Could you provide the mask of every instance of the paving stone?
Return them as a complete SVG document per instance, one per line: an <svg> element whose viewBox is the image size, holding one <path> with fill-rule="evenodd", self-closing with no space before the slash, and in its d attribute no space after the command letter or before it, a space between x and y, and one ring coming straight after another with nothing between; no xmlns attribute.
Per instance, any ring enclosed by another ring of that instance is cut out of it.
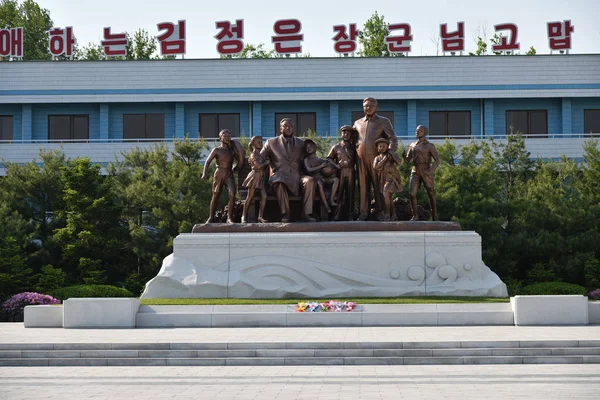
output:
<svg viewBox="0 0 600 400"><path fill-rule="evenodd" d="M463 364L463 357L403 357L404 365L450 365Z"/></svg>
<svg viewBox="0 0 600 400"><path fill-rule="evenodd" d="M111 343L111 350L170 350L170 343Z"/></svg>
<svg viewBox="0 0 600 400"><path fill-rule="evenodd" d="M550 348L535 349L523 348L508 348L504 349L491 349L491 355L494 356L552 356L552 349Z"/></svg>
<svg viewBox="0 0 600 400"><path fill-rule="evenodd" d="M170 343L170 350L226 350L228 347L228 343Z"/></svg>
<svg viewBox="0 0 600 400"><path fill-rule="evenodd" d="M464 364L522 364L522 358L517 356L503 356L481 357L473 357L467 356L463 358Z"/></svg>
<svg viewBox="0 0 600 400"><path fill-rule="evenodd" d="M139 350L80 350L80 358L139 358Z"/></svg>
<svg viewBox="0 0 600 400"><path fill-rule="evenodd" d="M433 354L433 349L373 349L373 357L431 357Z"/></svg>
<svg viewBox="0 0 600 400"><path fill-rule="evenodd" d="M579 364L583 363L583 356L563 356L561 357L557 356L539 357L527 357L523 356L522 359L522 364Z"/></svg>
<svg viewBox="0 0 600 400"><path fill-rule="evenodd" d="M80 358L80 351L58 350L52 351L21 351L21 357L26 358Z"/></svg>
<svg viewBox="0 0 600 400"><path fill-rule="evenodd" d="M344 342L291 342L286 344L286 348L289 349L344 349Z"/></svg>
<svg viewBox="0 0 600 400"><path fill-rule="evenodd" d="M256 357L256 350L197 350L197 357L202 358L231 358L252 357Z"/></svg>
<svg viewBox="0 0 600 400"><path fill-rule="evenodd" d="M374 349L345 349L341 350L335 349L327 349L323 350L314 350L314 357L374 357Z"/></svg>
<svg viewBox="0 0 600 400"><path fill-rule="evenodd" d="M49 364L48 359L34 359L12 358L14 359L8 358L0 359L0 366L28 366L32 367L39 366L48 366Z"/></svg>
<svg viewBox="0 0 600 400"><path fill-rule="evenodd" d="M108 360L100 358L89 358L85 359L81 358L62 358L58 359L49 359L49 366L108 366Z"/></svg>
<svg viewBox="0 0 600 400"><path fill-rule="evenodd" d="M194 358L198 357L198 351L194 350L141 350L137 353L139 358Z"/></svg>
<svg viewBox="0 0 600 400"><path fill-rule="evenodd" d="M284 365L284 357L276 358L275 357L269 358L261 358L255 357L253 358L229 358L225 359L226 366L275 366L280 365L278 366Z"/></svg>
<svg viewBox="0 0 600 400"><path fill-rule="evenodd" d="M163 359L155 358L133 358L129 359L122 358L118 359L106 359L108 366L167 366L166 359L162 358Z"/></svg>
<svg viewBox="0 0 600 400"><path fill-rule="evenodd" d="M286 349L286 342L265 342L263 343L231 343L227 344L227 348L232 350L263 349Z"/></svg>
<svg viewBox="0 0 600 400"><path fill-rule="evenodd" d="M582 358L584 363L587 364L600 364L600 356L583 356Z"/></svg>
<svg viewBox="0 0 600 400"><path fill-rule="evenodd" d="M446 348L461 348L461 341L424 341L422 342L404 342L403 347L405 349L430 349L437 348L435 349Z"/></svg>
<svg viewBox="0 0 600 400"><path fill-rule="evenodd" d="M285 365L316 365L314 366L323 365L344 365L344 357L287 357L285 359Z"/></svg>
<svg viewBox="0 0 600 400"><path fill-rule="evenodd" d="M256 357L309 357L315 357L315 350L311 349L282 349L284 350L276 349L256 349ZM319 351L324 351L322 350L316 350ZM339 349L335 351L340 351Z"/></svg>
<svg viewBox="0 0 600 400"><path fill-rule="evenodd" d="M167 359L167 366L226 366L226 359L222 358L171 358Z"/></svg>
<svg viewBox="0 0 600 400"><path fill-rule="evenodd" d="M0 358L21 358L21 351L15 350L0 350Z"/></svg>
<svg viewBox="0 0 600 400"><path fill-rule="evenodd" d="M403 357L344 357L344 364L347 365L404 365Z"/></svg>
<svg viewBox="0 0 600 400"><path fill-rule="evenodd" d="M53 345L53 350L111 350L111 343L58 343Z"/></svg>
<svg viewBox="0 0 600 400"><path fill-rule="evenodd" d="M344 342L344 349L403 349L403 343L401 342Z"/></svg>
<svg viewBox="0 0 600 400"><path fill-rule="evenodd" d="M0 350L52 350L54 345L50 343L0 343Z"/></svg>
<svg viewBox="0 0 600 400"><path fill-rule="evenodd" d="M579 343L579 347L600 347L600 339L598 340L580 340Z"/></svg>
<svg viewBox="0 0 600 400"><path fill-rule="evenodd" d="M600 347L579 347L577 348L552 348L551 350L553 356L570 355L600 355Z"/></svg>
<svg viewBox="0 0 600 400"><path fill-rule="evenodd" d="M521 342L517 341L487 341L462 341L460 347L463 348L518 348Z"/></svg>
<svg viewBox="0 0 600 400"><path fill-rule="evenodd" d="M579 347L579 340L548 340L546 341L530 340L527 341L520 341L520 347L527 348L550 347L556 348L561 347Z"/></svg>
<svg viewBox="0 0 600 400"><path fill-rule="evenodd" d="M461 348L459 349L432 349L432 354L434 357L457 356L492 356L491 349L474 349L476 348L470 349Z"/></svg>

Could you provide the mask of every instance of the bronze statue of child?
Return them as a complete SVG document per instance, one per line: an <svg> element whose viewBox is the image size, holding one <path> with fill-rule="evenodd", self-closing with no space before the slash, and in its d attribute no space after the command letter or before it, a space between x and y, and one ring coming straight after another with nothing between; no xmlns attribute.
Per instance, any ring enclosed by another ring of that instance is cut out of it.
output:
<svg viewBox="0 0 600 400"><path fill-rule="evenodd" d="M244 204L241 222L246 224L247 220L247 213L250 206L253 202L254 195L256 190L260 190L261 197L257 221L260 223L267 223L268 221L263 218L267 197L267 193L265 187L265 169L269 162L260 153L263 146L263 140L262 136L253 136L249 143L249 148L251 152L248 162L251 168L251 171L241 185L248 188L247 196Z"/></svg>
<svg viewBox="0 0 600 400"><path fill-rule="evenodd" d="M393 221L397 220L395 208L393 204L392 197L393 193L398 193L402 191L401 178L397 168L398 164L398 159L394 157L389 150L389 140L385 138L380 138L375 143L378 153L373 162L373 167L377 174L380 187L384 200L384 221Z"/></svg>
<svg viewBox="0 0 600 400"><path fill-rule="evenodd" d="M305 139L305 149L306 155L304 161L304 166L308 175L312 176L318 187L320 198L328 214L332 212L330 206L337 206L336 197L339 184L339 180L336 172L342 168L331 159L322 159L316 156L317 144L311 139ZM325 192L325 185L332 187L329 202L328 201Z"/></svg>
<svg viewBox="0 0 600 400"><path fill-rule="evenodd" d="M209 218L206 223L210 223L214 222L214 217L219 198L221 194L222 187L226 185L228 192L228 212L227 223L232 223L233 208L236 190L233 172L233 165L236 154L231 139L231 132L227 129L223 129L219 134L219 139L221 143L220 147L215 147L210 153L204 165L202 179L206 180L208 178L207 171L213 159L216 159L216 169L213 176L212 195L210 206L210 213Z"/></svg>
<svg viewBox="0 0 600 400"><path fill-rule="evenodd" d="M334 220L340 220L344 217L351 221L353 218L354 191L355 183L355 173L356 145L353 136L355 133L351 125L345 125L340 128L340 134L342 141L332 146L327 158L335 162L340 167L339 180L339 184L337 194L337 201L339 205L335 211Z"/></svg>

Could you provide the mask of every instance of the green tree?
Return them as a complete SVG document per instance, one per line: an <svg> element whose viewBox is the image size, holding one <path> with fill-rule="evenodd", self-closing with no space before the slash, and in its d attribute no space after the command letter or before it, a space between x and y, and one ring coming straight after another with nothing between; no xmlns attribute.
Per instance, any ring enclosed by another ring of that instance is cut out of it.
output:
<svg viewBox="0 0 600 400"><path fill-rule="evenodd" d="M389 57L390 53L387 48L385 41L385 37L390 33L388 26L384 19L383 15L380 16L376 11L365 23L363 28L359 33L359 42L361 46L361 50L357 53L360 57Z"/></svg>
<svg viewBox="0 0 600 400"><path fill-rule="evenodd" d="M476 48L475 52L469 52L469 56L475 56L488 55L488 45L486 42L485 33L484 31L483 36L478 36L476 43ZM490 49L494 48L492 46L500 44L502 39L502 34L495 33L493 37L490 40ZM529 50L524 54L529 55L536 55L536 50L532 45ZM502 55L502 51L494 51L492 50L492 54L497 55ZM514 53L513 51L512 55L518 55L521 53Z"/></svg>
<svg viewBox="0 0 600 400"><path fill-rule="evenodd" d="M67 165L61 168L63 185L62 198L65 206L56 212L57 216L65 222L65 226L54 230L53 240L61 246L62 254L61 267L69 276L72 281L89 283L103 283L107 277L113 282L125 278L126 274L125 268L130 261L127 252L123 250L128 239L127 228L120 222L121 206L117 192L113 187L112 180L103 178L99 172L101 166L91 164L89 158L78 158L68 161Z"/></svg>
<svg viewBox="0 0 600 400"><path fill-rule="evenodd" d="M48 50L48 31L54 26L48 10L41 8L34 0L25 0L21 4L16 0L1 0L0 5L0 27L24 27L23 48L23 60L50 60L51 56Z"/></svg>
<svg viewBox="0 0 600 400"><path fill-rule="evenodd" d="M264 44L255 45L251 44L246 44L243 49L241 53L237 55L233 55L232 58L264 58L262 59L271 58L275 58L276 54L274 49L268 51L264 49ZM221 58L228 58L225 56L221 56Z"/></svg>
<svg viewBox="0 0 600 400"><path fill-rule="evenodd" d="M128 278L127 285L136 291L136 280L138 286L146 281L156 275L165 256L172 252L172 239L182 232L190 232L194 223L205 220L208 216L208 207L211 196L210 183L201 179L202 171L201 159L206 156L207 144L202 140L191 140L186 138L174 142L173 151L169 152L166 146L158 145L151 149L138 149L123 154L123 161L109 164L109 172L114 178L120 191L124 193L126 206L123 210L123 217L128 221L131 249L137 258L137 267Z"/></svg>
<svg viewBox="0 0 600 400"><path fill-rule="evenodd" d="M158 59L159 57L156 52L157 48L157 39L149 34L145 29L139 29L131 35L127 32L128 43L126 60L141 60Z"/></svg>
<svg viewBox="0 0 600 400"><path fill-rule="evenodd" d="M7 203L0 205L0 302L15 294L26 290L30 288L30 283L33 276L33 270L27 267L27 255L26 248L31 237L31 235L27 233L26 222L16 211L11 210Z"/></svg>
<svg viewBox="0 0 600 400"><path fill-rule="evenodd" d="M26 222L23 235L27 236L32 245L23 245L28 259L28 264L36 273L46 264L57 265L59 250L51 240L55 228L61 226L64 222L53 212L62 208L62 184L60 168L64 165L65 159L61 150L47 151L41 150L39 159L22 165L14 163L4 163L6 174L0 181L0 204L5 204L9 209L14 211Z"/></svg>
<svg viewBox="0 0 600 400"><path fill-rule="evenodd" d="M141 60L160 59L157 50L158 46L156 38L143 29L139 29L132 34L126 33L128 40L126 60ZM87 46L80 47L76 45L74 49L74 60L80 60L97 61L106 59L102 45L98 43L88 43ZM118 59L122 59L122 57L118 57Z"/></svg>
<svg viewBox="0 0 600 400"><path fill-rule="evenodd" d="M90 42L87 46L80 47L76 44L73 51L74 55L73 59L78 60L98 61L106 59L101 45L99 44L95 44Z"/></svg>
<svg viewBox="0 0 600 400"><path fill-rule="evenodd" d="M501 190L500 177L493 154L492 146L486 142L472 142L462 147L459 155L453 143L446 141L444 145L440 147L439 152L441 163L436 173L436 189L440 219L458 221L464 229L477 231L482 237L483 260L490 266L495 266L495 262L498 256L497 252L503 236L504 208L501 199Z"/></svg>

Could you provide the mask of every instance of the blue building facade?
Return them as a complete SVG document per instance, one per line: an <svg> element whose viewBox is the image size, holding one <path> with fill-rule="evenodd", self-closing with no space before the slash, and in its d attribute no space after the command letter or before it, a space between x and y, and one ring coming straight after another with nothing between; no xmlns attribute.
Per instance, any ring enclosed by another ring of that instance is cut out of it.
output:
<svg viewBox="0 0 600 400"><path fill-rule="evenodd" d="M412 139L416 125L428 125L433 141L452 137L459 143L491 137L501 139L507 134L518 131L526 135L528 147L534 157L556 158L564 155L580 159L583 141L600 132L600 55L551 55L535 56L356 58L209 60L14 62L0 63L0 159L24 163L35 158L40 148L62 147L67 156L85 155L100 163L111 161L122 151L133 146L148 145L158 141L168 142L185 136L215 138L220 129L228 128L237 136L275 136L280 118L289 117L295 121L297 135L313 132L321 136L335 136L341 125L350 124L362 114L362 99L371 96L378 99L380 113L390 118L400 139L406 142Z"/></svg>

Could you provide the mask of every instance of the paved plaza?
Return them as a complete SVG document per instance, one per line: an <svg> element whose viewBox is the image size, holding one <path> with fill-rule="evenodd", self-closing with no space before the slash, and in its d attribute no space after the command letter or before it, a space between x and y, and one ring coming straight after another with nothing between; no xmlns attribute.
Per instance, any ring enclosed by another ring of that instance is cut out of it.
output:
<svg viewBox="0 0 600 400"><path fill-rule="evenodd" d="M554 399L558 400L597 399L600 392L600 369L597 364L548 364L544 365L510 365L338 366L166 367L0 367L0 399L129 399L303 399L487 399ZM13 343L157 343L241 342L316 342L438 341L549 340L600 340L600 326L548 327L518 327L514 326L325 328L230 328L118 329L104 330L98 329L24 328L22 323L2 323L0 327L0 344L8 346Z"/></svg>
<svg viewBox="0 0 600 400"><path fill-rule="evenodd" d="M0 368L0 398L13 400L22 399L145 399L403 399L454 399L458 400L473 399L534 399L555 400L597 399L600 388L600 370L597 365L510 365L502 366L488 365L474 366L463 365L459 366L429 366L313 367L309 366L293 367L88 367L24 367Z"/></svg>
<svg viewBox="0 0 600 400"><path fill-rule="evenodd" d="M600 340L600 325L574 326L458 326L436 327L327 327L305 328L301 327L289 328L165 328L143 329L74 329L52 328L24 328L23 323L0 323L0 343L165 343L174 342L189 343L250 342L254 343L279 342L377 342L408 341L415 342L437 341L536 340Z"/></svg>

